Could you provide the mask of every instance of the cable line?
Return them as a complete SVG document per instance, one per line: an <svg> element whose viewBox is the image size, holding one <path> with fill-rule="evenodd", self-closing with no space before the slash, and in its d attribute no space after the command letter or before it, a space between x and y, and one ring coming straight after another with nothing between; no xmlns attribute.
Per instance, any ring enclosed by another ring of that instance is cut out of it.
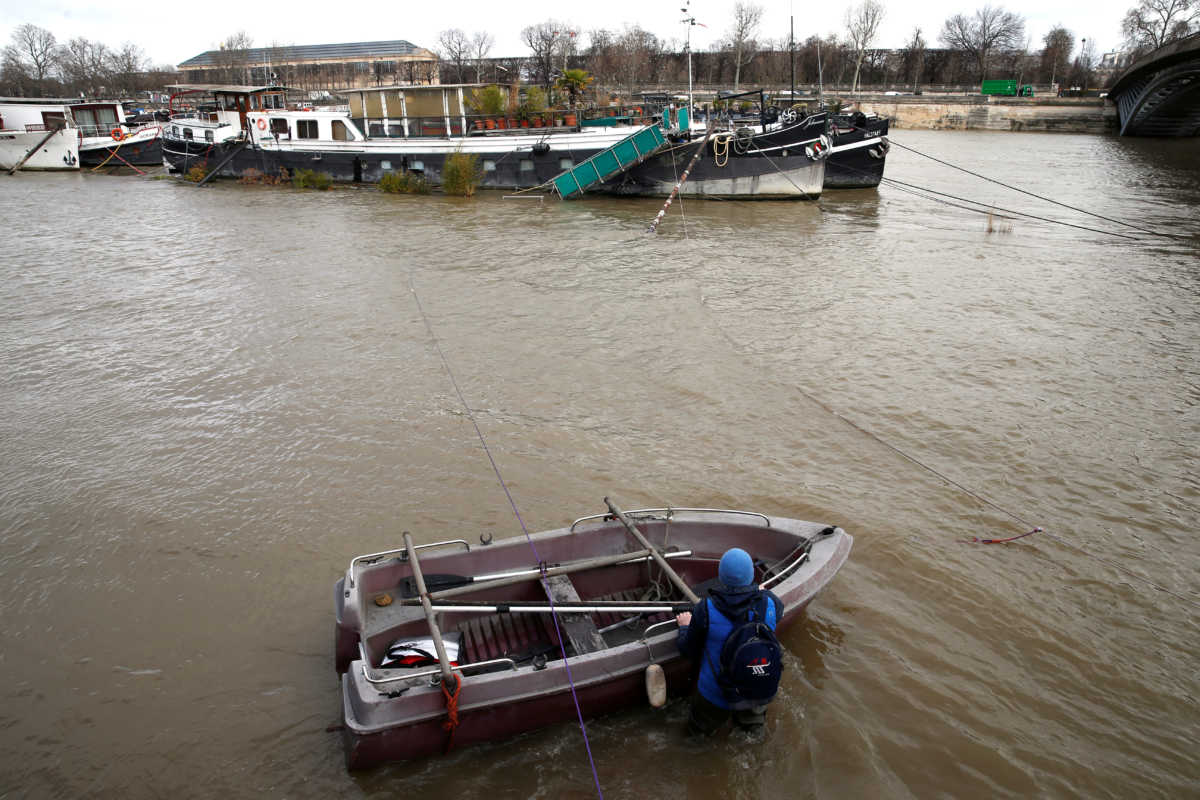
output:
<svg viewBox="0 0 1200 800"><path fill-rule="evenodd" d="M1171 238L1175 238L1176 234L1162 233L1144 228L1061 202L1003 182L927 154L902 144L889 135L888 142L897 146L940 164L952 168L981 179L1053 204L1109 222L1131 228L1145 234Z"/></svg>
<svg viewBox="0 0 1200 800"><path fill-rule="evenodd" d="M562 634L558 613L554 605L553 595L547 583L545 562L540 557L532 538L493 456L477 421L461 390L421 303L410 270L409 277L410 290L421 317L457 396L473 426L483 449L506 496L542 573L541 582L548 598L563 661L597 793L601 800L603 796L581 709L566 652L566 638Z"/></svg>

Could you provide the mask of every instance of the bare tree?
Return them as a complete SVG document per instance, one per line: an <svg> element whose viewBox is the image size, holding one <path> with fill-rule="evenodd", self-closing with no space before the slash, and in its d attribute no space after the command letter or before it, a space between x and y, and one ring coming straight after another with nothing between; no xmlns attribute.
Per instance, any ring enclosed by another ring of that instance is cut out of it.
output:
<svg viewBox="0 0 1200 800"><path fill-rule="evenodd" d="M559 31L564 30L567 26L553 20L548 20L536 25L528 26L522 30L521 35L522 39L532 52L534 77L537 82L548 88L554 68L554 59Z"/></svg>
<svg viewBox="0 0 1200 800"><path fill-rule="evenodd" d="M275 85L299 88L295 86L299 72L295 63L296 59L291 45L274 40L266 48L266 54L269 67L268 76L269 82ZM383 82L381 75L377 70L376 75L377 85Z"/></svg>
<svg viewBox="0 0 1200 800"><path fill-rule="evenodd" d="M141 83L140 74L144 72L147 61L145 54L138 46L130 42L126 42L117 50L109 50L108 55L108 61L107 66L110 84L115 91L126 93L136 91Z"/></svg>
<svg viewBox="0 0 1200 800"><path fill-rule="evenodd" d="M471 52L471 41L463 30L458 28L451 28L440 32L438 38L437 53L440 59L453 65L454 71L454 78L453 83L464 83L463 74Z"/></svg>
<svg viewBox="0 0 1200 800"><path fill-rule="evenodd" d="M4 59L22 67L29 76L39 82L51 77L57 62L57 48L55 36L49 31L31 24L23 24L13 31L10 45L4 48Z"/></svg>
<svg viewBox="0 0 1200 800"><path fill-rule="evenodd" d="M911 86L914 93L918 91L924 69L925 55L927 44L923 37L920 26L914 28L910 38L902 50L902 54L904 74Z"/></svg>
<svg viewBox="0 0 1200 800"><path fill-rule="evenodd" d="M636 25L632 26L627 25L615 43L615 53L622 84L626 88L631 99L642 83L650 79L653 65L661 50L661 44L655 35Z"/></svg>
<svg viewBox="0 0 1200 800"><path fill-rule="evenodd" d="M1096 62L1094 40L1085 39L1081 40L1080 50L1071 67L1070 80L1071 84L1086 90L1092 78Z"/></svg>
<svg viewBox="0 0 1200 800"><path fill-rule="evenodd" d="M476 83L483 83L483 62L494 45L494 38L488 31L478 31L473 36L471 40L470 51L475 63L476 77Z"/></svg>
<svg viewBox="0 0 1200 800"><path fill-rule="evenodd" d="M1048 82L1053 85L1057 80L1066 76L1070 57L1074 49L1074 35L1059 23L1046 33L1043 39L1043 48L1041 56L1041 70L1044 76L1048 76Z"/></svg>
<svg viewBox="0 0 1200 800"><path fill-rule="evenodd" d="M949 48L961 51L973 58L976 63L980 80L986 79L989 56L996 50L1017 49L1024 40L1024 18L1001 7L988 5L979 9L970 17L957 13L945 21L940 39Z"/></svg>
<svg viewBox="0 0 1200 800"><path fill-rule="evenodd" d="M851 92L857 92L859 77L864 56L876 35L884 14L884 6L877 0L863 0L860 4L847 9L845 18L848 40L854 52L855 69Z"/></svg>
<svg viewBox="0 0 1200 800"><path fill-rule="evenodd" d="M617 35L612 31L605 29L589 30L589 45L586 51L586 61L588 70L594 77L597 83L604 85L611 85L619 80L619 70L618 55L616 51L616 43Z"/></svg>
<svg viewBox="0 0 1200 800"><path fill-rule="evenodd" d="M762 6L739 1L734 7L734 22L727 36L727 47L731 51L734 62L734 90L736 93L739 87L742 67L749 64L757 52L756 39L763 12Z"/></svg>
<svg viewBox="0 0 1200 800"><path fill-rule="evenodd" d="M249 83L249 79L247 75L249 59L249 50L254 42L245 31L240 31L226 38L218 47L215 59L215 64L223 81Z"/></svg>
<svg viewBox="0 0 1200 800"><path fill-rule="evenodd" d="M126 42L117 50L109 50L110 67L114 72L125 73L134 73L144 71L147 59L143 50L132 42Z"/></svg>
<svg viewBox="0 0 1200 800"><path fill-rule="evenodd" d="M58 50L58 60L64 82L69 85L73 92L79 92L93 97L102 94L110 82L110 52L104 44L91 41L83 37L74 37Z"/></svg>
<svg viewBox="0 0 1200 800"><path fill-rule="evenodd" d="M1122 22L1122 30L1131 49L1140 50L1156 49L1167 43L1188 35L1200 21L1200 2L1196 0L1140 0L1138 5L1128 11Z"/></svg>

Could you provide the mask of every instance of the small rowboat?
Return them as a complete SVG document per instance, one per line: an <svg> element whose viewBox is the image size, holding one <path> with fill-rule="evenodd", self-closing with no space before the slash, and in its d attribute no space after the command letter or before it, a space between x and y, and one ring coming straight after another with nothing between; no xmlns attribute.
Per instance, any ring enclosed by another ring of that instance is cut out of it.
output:
<svg viewBox="0 0 1200 800"><path fill-rule="evenodd" d="M355 557L335 587L335 666L342 676L343 730L347 765L351 770L434 754L458 746L498 739L576 717L572 683L583 715L596 715L645 699L652 673L661 668L670 693L687 692L691 665L677 652L675 612L685 610L716 581L719 558L729 547L743 547L754 559L757 581L777 594L786 606L779 628L793 622L848 558L853 538L838 527L738 510L679 508L643 509L624 513L606 499L610 512L576 519L569 527L496 541L484 533L477 545L462 539L415 545L405 532L405 548ZM424 664L412 653L429 653Z"/></svg>

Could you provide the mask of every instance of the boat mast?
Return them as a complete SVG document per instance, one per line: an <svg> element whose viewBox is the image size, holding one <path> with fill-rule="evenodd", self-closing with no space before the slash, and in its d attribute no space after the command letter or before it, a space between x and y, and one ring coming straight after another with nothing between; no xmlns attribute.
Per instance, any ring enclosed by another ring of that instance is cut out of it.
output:
<svg viewBox="0 0 1200 800"><path fill-rule="evenodd" d="M691 28L698 24L695 18L689 15L690 5L690 0L685 0L685 5L680 10L686 15L682 22L687 25L686 49L687 53L688 73L688 119L690 125L691 117L693 110L693 87L692 54L690 43Z"/></svg>
<svg viewBox="0 0 1200 800"><path fill-rule="evenodd" d="M789 26L790 74L791 81L790 86L789 107L795 104L795 58L794 35L794 15L790 15L789 20Z"/></svg>
<svg viewBox="0 0 1200 800"><path fill-rule="evenodd" d="M822 69L820 49L820 39L818 38L817 44L818 66L818 106L823 108L823 86Z"/></svg>

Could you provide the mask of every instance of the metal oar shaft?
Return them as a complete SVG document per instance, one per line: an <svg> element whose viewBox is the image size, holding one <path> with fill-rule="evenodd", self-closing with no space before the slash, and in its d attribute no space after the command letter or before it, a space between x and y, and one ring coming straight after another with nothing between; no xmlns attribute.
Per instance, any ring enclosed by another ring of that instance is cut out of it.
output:
<svg viewBox="0 0 1200 800"><path fill-rule="evenodd" d="M427 591L416 550L409 532L403 531L403 538L406 548L413 575L416 581L421 601L439 662L443 680L449 683L453 675L449 659L446 652L444 642Z"/></svg>
<svg viewBox="0 0 1200 800"><path fill-rule="evenodd" d="M627 613L665 613L674 614L690 610L693 604L669 603L646 604L630 603L609 605L583 602L579 604L565 603L556 603L552 608L549 604L531 605L499 603L489 604L434 604L433 609L440 612L487 613L583 613L614 612Z"/></svg>
<svg viewBox="0 0 1200 800"><path fill-rule="evenodd" d="M499 588L525 582L542 576L540 569L531 569L475 577L465 585L432 592L430 598L436 601L489 589ZM544 570L547 577L601 567L637 562L653 556L647 549L633 552L564 563ZM665 554L669 558L691 556L691 550Z"/></svg>
<svg viewBox="0 0 1200 800"><path fill-rule="evenodd" d="M672 582L693 604L699 602L700 599L674 570L658 550L645 537L632 522L609 498L605 496L604 501L610 510L624 526L627 530L643 547L649 551L658 565Z"/></svg>

